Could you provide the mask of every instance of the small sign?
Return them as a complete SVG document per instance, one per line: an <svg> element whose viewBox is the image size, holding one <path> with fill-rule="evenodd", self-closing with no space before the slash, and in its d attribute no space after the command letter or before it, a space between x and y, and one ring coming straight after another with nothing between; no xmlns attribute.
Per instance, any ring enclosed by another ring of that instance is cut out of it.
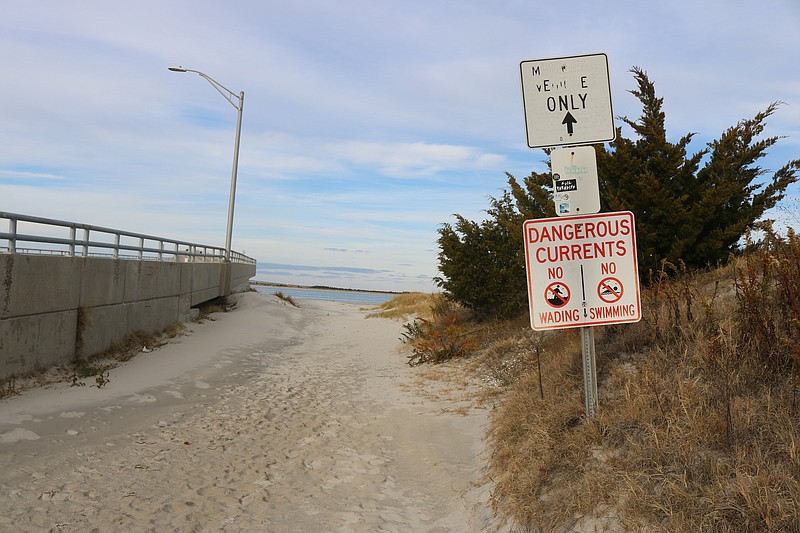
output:
<svg viewBox="0 0 800 533"><path fill-rule="evenodd" d="M528 220L523 225L526 266L531 323L533 330L546 330L636 322L641 319L641 310L634 217L630 211Z"/></svg>
<svg viewBox="0 0 800 533"><path fill-rule="evenodd" d="M613 116L607 55L601 54L524 61L520 63L523 101L528 147L537 148L588 144L613 141L616 136Z"/></svg>
<svg viewBox="0 0 800 533"><path fill-rule="evenodd" d="M577 179L562 179L560 174L554 173L554 188L557 193L574 191L578 191L577 183Z"/></svg>
<svg viewBox="0 0 800 533"><path fill-rule="evenodd" d="M600 209L600 202L596 153L593 146L580 146L571 148L555 149L550 153L556 215L563 216L598 213Z"/></svg>

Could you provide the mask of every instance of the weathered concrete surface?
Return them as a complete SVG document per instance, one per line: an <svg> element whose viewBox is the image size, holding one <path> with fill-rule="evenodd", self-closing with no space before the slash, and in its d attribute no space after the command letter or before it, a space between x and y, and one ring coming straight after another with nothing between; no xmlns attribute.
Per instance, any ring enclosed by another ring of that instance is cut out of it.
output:
<svg viewBox="0 0 800 533"><path fill-rule="evenodd" d="M249 279L256 274L254 264L197 263L123 260L107 258L0 254L0 379L13 375L64 364L101 352L130 333L139 330L150 333L159 331L173 323L188 320L191 307L221 296L248 289Z"/></svg>

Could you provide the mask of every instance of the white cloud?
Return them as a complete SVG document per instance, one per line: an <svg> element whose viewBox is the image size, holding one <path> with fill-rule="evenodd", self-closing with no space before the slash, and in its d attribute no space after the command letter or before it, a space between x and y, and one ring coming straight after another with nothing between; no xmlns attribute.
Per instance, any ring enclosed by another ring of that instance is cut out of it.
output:
<svg viewBox="0 0 800 533"><path fill-rule="evenodd" d="M391 143L387 142L353 141L330 144L324 150L333 157L339 157L357 166L376 168L385 175L398 178L431 176L443 171L452 171L477 166L484 166L491 162L501 162L504 157L494 154L484 154L475 148L464 146L418 142Z"/></svg>
<svg viewBox="0 0 800 533"><path fill-rule="evenodd" d="M65 180L64 176L57 175L52 173L29 171L20 171L0 169L0 178L8 178L11 180L24 180L28 181L43 180L54 181Z"/></svg>

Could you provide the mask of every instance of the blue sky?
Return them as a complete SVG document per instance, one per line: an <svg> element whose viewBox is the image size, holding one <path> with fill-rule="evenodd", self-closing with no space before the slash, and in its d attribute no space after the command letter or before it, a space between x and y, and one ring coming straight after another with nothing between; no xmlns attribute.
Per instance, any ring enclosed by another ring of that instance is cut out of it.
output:
<svg viewBox="0 0 800 533"><path fill-rule="evenodd" d="M639 112L630 67L646 69L663 101L671 140L696 131L694 150L777 99L786 103L769 121L766 134L786 136L762 164L773 171L800 154L800 5L797 0L592 1L362 0L310 1L76 1L3 0L0 27L0 210L98 225L224 247L236 110L196 74L167 71L173 64L203 71L235 92L246 92L232 247L260 260L259 279L308 285L319 284L354 288L433 291L432 277L437 274L437 228L457 213L476 220L506 185L505 171L519 177L545 169L545 154L527 147L519 75L519 61L605 52L608 56L615 114L636 118ZM797 186L785 214L797 221Z"/></svg>

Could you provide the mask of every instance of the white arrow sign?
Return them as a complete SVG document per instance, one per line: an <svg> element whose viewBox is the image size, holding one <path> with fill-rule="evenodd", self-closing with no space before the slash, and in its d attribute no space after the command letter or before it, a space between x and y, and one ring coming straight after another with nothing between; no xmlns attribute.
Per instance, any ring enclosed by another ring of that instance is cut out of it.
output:
<svg viewBox="0 0 800 533"><path fill-rule="evenodd" d="M528 147L535 148L588 144L613 141L616 136L613 117L607 55L603 54L594 54L581 56L525 61L520 63L523 99Z"/></svg>

